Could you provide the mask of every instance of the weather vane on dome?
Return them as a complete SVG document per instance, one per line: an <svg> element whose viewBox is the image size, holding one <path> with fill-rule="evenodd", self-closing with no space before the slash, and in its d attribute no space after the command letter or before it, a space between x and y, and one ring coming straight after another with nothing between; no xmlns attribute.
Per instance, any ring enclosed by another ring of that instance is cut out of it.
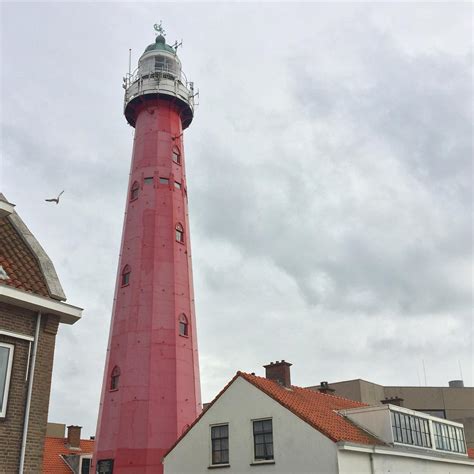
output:
<svg viewBox="0 0 474 474"><path fill-rule="evenodd" d="M166 34L164 28L162 26L162 22L161 19L159 24L154 23L154 29L157 33L157 34L162 36L166 36Z"/></svg>

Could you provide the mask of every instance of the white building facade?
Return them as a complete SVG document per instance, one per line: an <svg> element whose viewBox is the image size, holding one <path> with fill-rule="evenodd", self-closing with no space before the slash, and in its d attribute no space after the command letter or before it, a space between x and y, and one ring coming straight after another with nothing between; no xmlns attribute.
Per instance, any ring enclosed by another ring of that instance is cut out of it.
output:
<svg viewBox="0 0 474 474"><path fill-rule="evenodd" d="M462 426L422 414L422 421L414 418L419 413L389 405L380 407L352 406L355 402L319 392L283 384L253 375L239 373L164 457L164 474L206 473L215 469L224 469L225 474L262 473L321 473L328 474L363 473L371 474L418 473L449 474L474 473L474 459L469 458L461 430ZM447 445L441 435L435 438L432 424L440 421L453 428L446 431ZM450 450L451 444L457 452Z"/></svg>

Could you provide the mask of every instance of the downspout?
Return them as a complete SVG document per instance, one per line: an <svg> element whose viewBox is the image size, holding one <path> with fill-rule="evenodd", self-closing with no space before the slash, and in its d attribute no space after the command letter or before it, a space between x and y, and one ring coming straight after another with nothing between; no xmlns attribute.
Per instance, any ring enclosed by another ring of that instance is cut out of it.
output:
<svg viewBox="0 0 474 474"><path fill-rule="evenodd" d="M373 453L369 453L370 463L370 470L371 474L375 474L374 458L374 454Z"/></svg>
<svg viewBox="0 0 474 474"><path fill-rule="evenodd" d="M24 466L25 460L27 439L29 423L29 418L31 403L32 394L35 371L36 358L41 320L41 312L38 312L37 322L36 323L35 336L33 344L32 356L30 374L28 385L27 397L25 411L23 431L21 448L20 459L19 474L24 474Z"/></svg>

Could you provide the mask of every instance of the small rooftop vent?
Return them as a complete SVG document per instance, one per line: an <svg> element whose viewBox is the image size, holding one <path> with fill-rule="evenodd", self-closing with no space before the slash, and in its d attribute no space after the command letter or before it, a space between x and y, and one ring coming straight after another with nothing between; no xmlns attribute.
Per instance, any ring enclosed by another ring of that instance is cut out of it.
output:
<svg viewBox="0 0 474 474"><path fill-rule="evenodd" d="M464 388L464 384L463 380L451 380L453 381L449 381L449 387L452 388Z"/></svg>
<svg viewBox="0 0 474 474"><path fill-rule="evenodd" d="M320 392L323 393L327 394L328 393L330 394L335 392L335 389L334 389L330 387L328 382L326 381L321 381L319 389Z"/></svg>

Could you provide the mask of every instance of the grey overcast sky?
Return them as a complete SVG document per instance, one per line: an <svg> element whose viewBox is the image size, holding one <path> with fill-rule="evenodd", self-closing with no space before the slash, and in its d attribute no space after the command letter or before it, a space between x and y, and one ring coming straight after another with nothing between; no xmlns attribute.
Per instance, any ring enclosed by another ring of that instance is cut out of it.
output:
<svg viewBox="0 0 474 474"><path fill-rule="evenodd" d="M473 384L472 253L472 164L471 5L467 3L225 3L14 3L1 3L1 157L1 188L51 257L70 303L85 307L83 319L74 326L61 326L57 339L49 421L83 425L86 435L94 434L111 311L133 135L122 114L122 78L128 67L128 48L132 48L134 66L146 46L154 41L153 24L162 18L169 43L182 38L184 46L178 51L186 74L200 88L200 104L185 137L203 400L208 402L238 369L262 373L261 365L281 358L293 362L292 382L302 386L361 377L381 384L424 385L423 360L428 385L444 385L463 374L466 384ZM64 193L59 207L43 201L63 189Z"/></svg>

